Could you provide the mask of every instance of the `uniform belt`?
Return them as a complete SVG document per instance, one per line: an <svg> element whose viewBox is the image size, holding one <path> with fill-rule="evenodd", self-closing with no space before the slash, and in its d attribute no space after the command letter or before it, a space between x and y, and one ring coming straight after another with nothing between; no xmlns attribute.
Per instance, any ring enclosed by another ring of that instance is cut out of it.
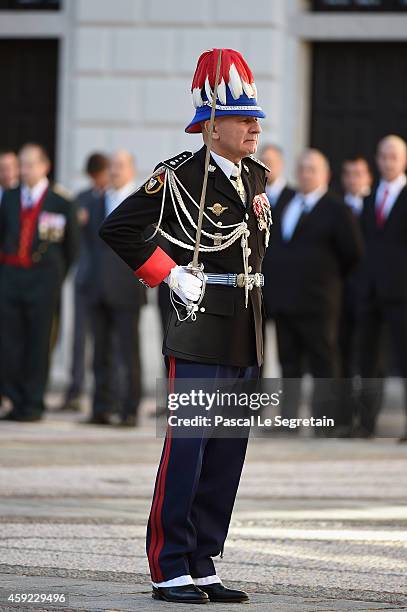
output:
<svg viewBox="0 0 407 612"><path fill-rule="evenodd" d="M207 279L206 283L212 285L221 285L237 287L244 287L245 283L245 277L244 273L237 274L233 273L218 274L214 273L206 273L205 275ZM256 273L254 274L248 274L249 286L254 287L252 286L260 287L264 286L264 275L260 273Z"/></svg>

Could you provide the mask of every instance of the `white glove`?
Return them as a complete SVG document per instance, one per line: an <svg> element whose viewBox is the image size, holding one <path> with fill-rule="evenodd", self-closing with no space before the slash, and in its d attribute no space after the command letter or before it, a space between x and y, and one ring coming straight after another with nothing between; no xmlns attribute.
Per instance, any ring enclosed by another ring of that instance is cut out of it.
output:
<svg viewBox="0 0 407 612"><path fill-rule="evenodd" d="M181 266L174 266L171 270L168 276L164 280L169 286L181 299L186 304L191 301L193 302L197 301L201 296L202 284L202 280L200 279L191 272Z"/></svg>

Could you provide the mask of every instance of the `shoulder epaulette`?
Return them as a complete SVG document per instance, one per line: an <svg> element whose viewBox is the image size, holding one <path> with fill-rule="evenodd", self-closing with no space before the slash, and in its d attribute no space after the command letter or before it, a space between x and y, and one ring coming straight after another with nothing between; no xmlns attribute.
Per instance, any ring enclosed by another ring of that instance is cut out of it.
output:
<svg viewBox="0 0 407 612"><path fill-rule="evenodd" d="M69 190L59 183L54 183L52 186L52 191L59 196L69 201L73 201L73 195Z"/></svg>
<svg viewBox="0 0 407 612"><path fill-rule="evenodd" d="M257 164L263 168L267 171L269 172L271 171L269 167L266 165L260 160L252 155L250 155L249 158Z"/></svg>
<svg viewBox="0 0 407 612"><path fill-rule="evenodd" d="M193 153L189 151L185 151L177 155L162 162L162 166L163 165L170 169L175 170L182 166L186 162L193 157Z"/></svg>

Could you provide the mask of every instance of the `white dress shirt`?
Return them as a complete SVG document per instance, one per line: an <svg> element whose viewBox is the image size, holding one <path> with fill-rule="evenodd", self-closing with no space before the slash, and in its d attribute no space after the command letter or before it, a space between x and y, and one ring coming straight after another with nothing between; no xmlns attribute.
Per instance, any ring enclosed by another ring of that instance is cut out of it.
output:
<svg viewBox="0 0 407 612"><path fill-rule="evenodd" d="M219 167L222 170L229 180L231 176L237 176L241 171L241 162L237 164L211 151L211 156Z"/></svg>
<svg viewBox="0 0 407 612"><path fill-rule="evenodd" d="M120 203L133 192L136 190L135 182L131 181L119 189L109 189L106 191L105 204L105 213L107 217Z"/></svg>
<svg viewBox="0 0 407 612"><path fill-rule="evenodd" d="M390 213L401 191L405 186L407 182L407 178L405 174L402 174L394 180L390 182L382 180L380 182L376 194L375 202L376 210L380 205L383 199L386 189L388 190L388 194L384 208L382 213L385 220Z"/></svg>
<svg viewBox="0 0 407 612"><path fill-rule="evenodd" d="M363 200L364 200L363 196L358 195L349 193L345 193L344 200L347 206L351 209L354 214L358 216L361 214L363 206Z"/></svg>
<svg viewBox="0 0 407 612"><path fill-rule="evenodd" d="M287 182L285 178L281 176L276 179L273 183L266 185L266 193L270 203L270 207L274 207L281 194L283 190L286 186Z"/></svg>
<svg viewBox="0 0 407 612"><path fill-rule="evenodd" d="M302 212L309 213L320 199L326 194L326 188L319 188L314 191L307 194L297 193L287 206L284 211L282 219L282 235L284 240L287 241L291 239L293 235Z"/></svg>
<svg viewBox="0 0 407 612"><path fill-rule="evenodd" d="M23 209L30 208L35 205L42 196L45 191L48 187L49 183L48 179L45 177L38 182L35 186L31 188L24 184L23 183L21 190L21 201Z"/></svg>
<svg viewBox="0 0 407 612"><path fill-rule="evenodd" d="M247 201L247 196L245 188L241 176L241 169L242 165L241 161L237 164L215 153L211 152L211 156L230 181L235 189L239 195L241 199L243 204L246 205ZM234 180L231 179L235 176Z"/></svg>

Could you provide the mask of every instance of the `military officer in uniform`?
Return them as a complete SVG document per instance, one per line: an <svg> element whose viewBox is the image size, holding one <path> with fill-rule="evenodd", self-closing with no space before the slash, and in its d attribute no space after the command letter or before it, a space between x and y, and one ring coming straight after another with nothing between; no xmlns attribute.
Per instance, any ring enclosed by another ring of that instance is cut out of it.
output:
<svg viewBox="0 0 407 612"><path fill-rule="evenodd" d="M10 398L14 409L2 418L17 421L37 421L41 419L44 409L44 395L48 374L50 339L53 315L58 301L63 280L76 254L77 248L77 228L75 205L57 194L51 187L47 178L50 167L48 155L39 144L26 144L19 153L21 172L21 186L4 194L0 211L0 255L2 264L0 280L1 288L0 309L1 341L4 387L4 395Z"/></svg>
<svg viewBox="0 0 407 612"><path fill-rule="evenodd" d="M257 378L263 357L261 266L267 244L271 221L270 208L265 189L267 167L253 157L261 130L258 119L265 116L256 99L256 89L252 74L241 53L223 48L217 97L200 248L200 257L206 279L206 289L201 302L195 305L202 295L202 280L186 267L191 262L205 165L206 148L211 132L210 115L216 80L215 73L219 50L213 49L201 54L191 88L196 114L185 130L189 133L202 133L204 145L196 154L186 151L158 164L154 173L140 189L126 199L104 222L100 235L127 263L144 284L153 287L165 282L169 285L173 307L167 321L163 345L170 380L190 378L229 379L236 381ZM178 438L169 425L158 471L147 532L147 552L153 584L153 598L184 603L240 602L249 600L245 592L226 588L218 577L212 558L222 553L246 451L247 437L221 438L212 437ZM171 257L151 239L155 232L170 241L172 252Z"/></svg>

